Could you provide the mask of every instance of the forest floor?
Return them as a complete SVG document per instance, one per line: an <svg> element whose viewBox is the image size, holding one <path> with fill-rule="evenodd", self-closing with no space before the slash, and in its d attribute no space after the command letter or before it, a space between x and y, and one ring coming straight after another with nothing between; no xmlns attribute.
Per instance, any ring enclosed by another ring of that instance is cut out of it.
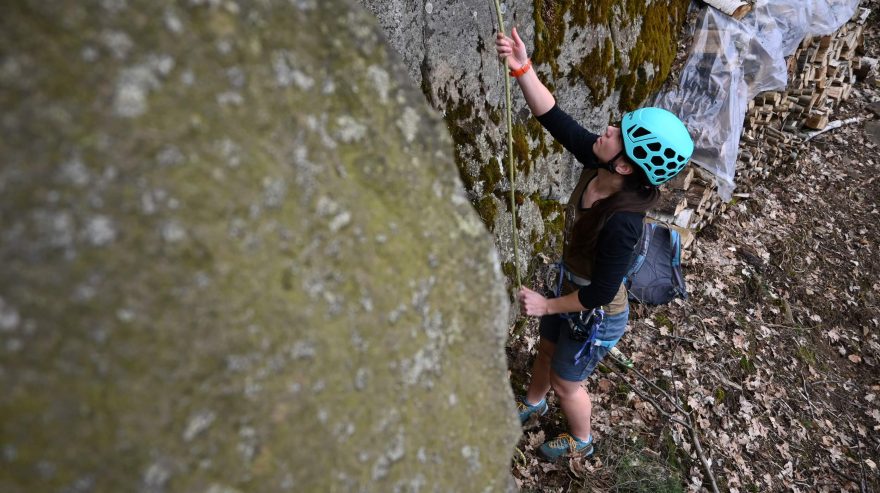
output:
<svg viewBox="0 0 880 493"><path fill-rule="evenodd" d="M629 330L618 346L636 365L625 373L609 360L585 382L594 404L593 431L597 446L595 456L550 463L537 456L538 445L566 429L565 420L551 391L549 415L526 425L511 471L524 491L711 491L711 482L687 427L672 419L692 425L720 491L880 491L880 251L880 143L868 136L880 126L880 110L868 110L880 104L880 82L858 81L850 98L840 106L831 120L859 117L863 120L829 131L801 145L797 159L751 190L732 204L711 226L699 232L684 268L690 297L659 308L633 305ZM513 331L508 351L514 393L524 393L538 336L534 318L524 330ZM865 55L880 57L880 0L862 1L873 12L865 27ZM658 412L650 400L664 407L666 414ZM677 411L666 396L679 402Z"/></svg>

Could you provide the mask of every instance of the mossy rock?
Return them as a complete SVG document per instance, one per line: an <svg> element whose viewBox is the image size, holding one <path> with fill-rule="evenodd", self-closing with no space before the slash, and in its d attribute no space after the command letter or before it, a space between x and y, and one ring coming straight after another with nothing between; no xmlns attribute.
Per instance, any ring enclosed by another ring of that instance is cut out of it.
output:
<svg viewBox="0 0 880 493"><path fill-rule="evenodd" d="M396 490L501 491L508 488L510 455L520 430L515 416L504 351L508 303L497 253L460 183L450 134L389 52L373 18L348 0L259 3L88 0L61 4L21 1L0 6L0 104L3 108L0 179L0 279L0 364L1 490L9 493L45 491L392 491ZM464 105L456 116L472 122Z"/></svg>

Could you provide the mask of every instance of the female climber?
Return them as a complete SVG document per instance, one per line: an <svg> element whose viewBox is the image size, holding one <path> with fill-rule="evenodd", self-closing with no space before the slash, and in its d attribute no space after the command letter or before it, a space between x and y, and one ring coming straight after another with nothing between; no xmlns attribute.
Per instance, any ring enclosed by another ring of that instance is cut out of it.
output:
<svg viewBox="0 0 880 493"><path fill-rule="evenodd" d="M524 423L533 415L544 415L548 409L545 395L552 388L567 419L570 431L542 444L538 452L550 460L565 456L590 456L594 452L591 428L591 400L582 383L623 334L627 325L629 310L626 290L622 282L641 234L645 214L659 199L658 186L682 171L693 151L693 142L683 123L673 113L657 108L643 108L624 114L620 127L609 126L599 135L588 132L556 105L555 99L533 70L524 44L514 28L510 38L500 33L495 40L498 56L506 59L511 75L516 78L531 111L542 125L583 165L583 171L567 205L560 272L561 286L555 297L547 298L524 286L517 294L526 315L540 317L540 339L527 394L518 398L520 420Z"/></svg>

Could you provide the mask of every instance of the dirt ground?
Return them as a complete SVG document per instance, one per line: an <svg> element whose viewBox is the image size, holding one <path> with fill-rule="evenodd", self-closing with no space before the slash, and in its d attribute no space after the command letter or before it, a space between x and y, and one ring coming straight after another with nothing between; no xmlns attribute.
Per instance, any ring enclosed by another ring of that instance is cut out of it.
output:
<svg viewBox="0 0 880 493"><path fill-rule="evenodd" d="M629 330L618 347L635 362L634 370L624 371L610 361L585 382L594 404L593 432L597 447L595 456L552 463L540 460L535 449L546 439L566 430L565 422L551 391L549 415L527 425L511 470L524 491L698 491L713 488L687 426L695 430L720 491L880 491L880 276L878 245L880 237L880 142L873 142L867 132L880 118L867 107L880 101L880 84L870 80L857 82L851 96L830 119L862 119L797 146L798 157L761 184L744 192L750 196L736 199L722 216L698 235L684 269L690 298L662 307L633 306ZM508 349L514 393L524 392L538 334L535 320L514 332ZM880 58L880 0L861 1L872 10L865 32L865 56ZM662 414L651 404L652 400L665 410Z"/></svg>

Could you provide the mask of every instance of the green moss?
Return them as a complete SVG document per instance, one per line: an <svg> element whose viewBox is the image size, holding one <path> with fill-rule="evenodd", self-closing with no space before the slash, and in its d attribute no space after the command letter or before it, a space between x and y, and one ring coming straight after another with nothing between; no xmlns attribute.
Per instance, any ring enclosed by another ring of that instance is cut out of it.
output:
<svg viewBox="0 0 880 493"><path fill-rule="evenodd" d="M493 124L497 126L501 124L502 118L502 111L499 109L491 107L487 102L485 108L489 119Z"/></svg>
<svg viewBox="0 0 880 493"><path fill-rule="evenodd" d="M566 2L558 2L551 0L534 0L533 5L533 17L535 24L535 47L532 56L533 61L538 64L549 64L554 77L559 76L559 69L556 60L561 52L561 46L565 33L564 14L567 7Z"/></svg>
<svg viewBox="0 0 880 493"><path fill-rule="evenodd" d="M498 210L495 200L491 195L486 195L475 204L474 204L477 211L484 223L490 231L494 231L494 225Z"/></svg>
<svg viewBox="0 0 880 493"><path fill-rule="evenodd" d="M594 0L587 2L567 0L534 0L533 17L535 24L535 47L533 55L533 61L539 64L548 64L555 79L560 75L560 68L557 62L565 36L567 28L565 17L568 12L571 16L572 25L581 26L607 24L611 22L613 15L613 7L622 0Z"/></svg>
<svg viewBox="0 0 880 493"><path fill-rule="evenodd" d="M555 200L544 199L536 192L527 198L540 209L544 225L544 234L532 241L532 247L534 252L542 252L552 256L556 256L562 253L549 251L551 246L556 245L561 245L564 222L564 206Z"/></svg>
<svg viewBox="0 0 880 493"><path fill-rule="evenodd" d="M595 0L588 2L556 0L535 0L533 14L535 26L535 46L533 57L535 63L549 65L554 79L563 75L557 61L559 57L567 28L575 26L610 25L614 20L616 10L624 13L625 22L632 22L637 19L641 19L641 29L638 42L629 53L629 66L620 65L623 59L609 36L602 44L593 49L579 62L570 66L568 75L571 85L583 81L590 90L594 104L599 104L617 89L621 95L619 106L622 111L629 111L639 106L647 96L658 89L667 77L676 53L678 30L684 21L688 4L688 0L674 0L670 2L653 2L647 6L645 0ZM654 73L651 77L645 70L646 63L654 67ZM566 13L570 15L570 24L565 21Z"/></svg>
<svg viewBox="0 0 880 493"><path fill-rule="evenodd" d="M512 128L513 148L514 158L516 162L516 168L518 172L524 175L528 175L531 171L532 163L527 135L527 130L525 125L519 124L514 124Z"/></svg>
<svg viewBox="0 0 880 493"><path fill-rule="evenodd" d="M480 179L484 181L484 190L493 190L502 177L502 172L498 158L492 157L487 164L482 166L480 170Z"/></svg>
<svg viewBox="0 0 880 493"><path fill-rule="evenodd" d="M559 230L561 234L561 227L565 224L563 219L565 206L556 200L542 198L536 191L529 197L532 202L537 205L546 223L552 217L551 223L555 225L557 224L560 226Z"/></svg>
<svg viewBox="0 0 880 493"><path fill-rule="evenodd" d="M598 105L612 93L616 84L618 70L616 66L619 62L616 56L617 52L610 38L606 38L603 46L594 48L578 64L572 64L569 81L572 86L581 81L590 89L591 97L593 104Z"/></svg>
<svg viewBox="0 0 880 493"><path fill-rule="evenodd" d="M472 176L466 167L467 162L484 162L478 147L477 137L484 131L484 122L479 116L475 114L473 104L466 102L451 103L447 100L444 119L454 143L454 154L455 162L459 169L460 176L467 190L474 190L476 183L476 177Z"/></svg>
<svg viewBox="0 0 880 493"><path fill-rule="evenodd" d="M715 404L719 404L723 402L726 396L725 390L721 387L720 386L716 388L714 395L715 400Z"/></svg>
<svg viewBox="0 0 880 493"><path fill-rule="evenodd" d="M543 128L536 118L529 118L526 122L526 129L528 134L532 141L537 143L535 148L531 150L530 154L533 162L542 157L546 157L549 153L549 149L546 142L544 129Z"/></svg>
<svg viewBox="0 0 880 493"><path fill-rule="evenodd" d="M572 14L574 20L578 25L583 26L589 23L594 24L608 24L612 21L613 15L613 7L621 1L619 0L593 0L586 2L574 2Z"/></svg>
<svg viewBox="0 0 880 493"><path fill-rule="evenodd" d="M630 60L628 74L617 78L616 84L620 94L619 108L623 111L630 111L638 107L647 96L658 90L668 76L676 54L678 31L684 20L689 0L675 0L671 2L654 2L647 6L643 0L626 0L625 10L627 19L642 19L642 26L638 41L629 54ZM655 72L650 78L644 69L646 63L651 63Z"/></svg>
<svg viewBox="0 0 880 493"><path fill-rule="evenodd" d="M501 268L502 266L502 271L508 279L515 279L516 273L514 264L511 262L503 262Z"/></svg>
<svg viewBox="0 0 880 493"><path fill-rule="evenodd" d="M653 318L660 326L664 326L671 330L674 328L674 324L665 313L656 313Z"/></svg>
<svg viewBox="0 0 880 493"><path fill-rule="evenodd" d="M798 344L797 347L797 355L800 360L804 363L808 365L816 365L816 358L815 351L811 348L806 345Z"/></svg>

